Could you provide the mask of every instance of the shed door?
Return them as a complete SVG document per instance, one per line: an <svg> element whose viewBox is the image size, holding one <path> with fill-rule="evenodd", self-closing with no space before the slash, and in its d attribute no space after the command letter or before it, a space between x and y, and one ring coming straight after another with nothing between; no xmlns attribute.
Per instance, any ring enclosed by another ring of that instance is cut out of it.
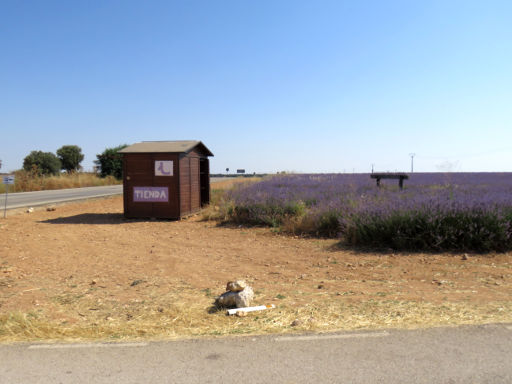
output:
<svg viewBox="0 0 512 384"><path fill-rule="evenodd" d="M124 181L127 188L125 192L125 198L127 201L125 208L128 217L179 218L178 172L177 156L170 154L133 154L135 155L126 156ZM163 166L160 171L158 167L163 161ZM168 168L172 163L172 172Z"/></svg>
<svg viewBox="0 0 512 384"><path fill-rule="evenodd" d="M125 192L125 200L126 198L128 203L126 206L127 211L129 217L153 217L153 210L152 203L134 202L134 188L139 188L153 185L153 180L152 159L150 155L142 154L133 154L125 157L125 173L124 177L127 188Z"/></svg>
<svg viewBox="0 0 512 384"><path fill-rule="evenodd" d="M164 187L168 188L168 202L153 202L153 217L162 218L179 218L179 200L178 177L178 158L176 155L168 154L155 154L152 156L153 176L153 187ZM172 164L172 170L169 168ZM163 168L162 165L166 165Z"/></svg>
<svg viewBox="0 0 512 384"><path fill-rule="evenodd" d="M210 187L209 164L209 160L206 158L202 158L200 161L200 179L201 201L201 208L209 204L210 200Z"/></svg>

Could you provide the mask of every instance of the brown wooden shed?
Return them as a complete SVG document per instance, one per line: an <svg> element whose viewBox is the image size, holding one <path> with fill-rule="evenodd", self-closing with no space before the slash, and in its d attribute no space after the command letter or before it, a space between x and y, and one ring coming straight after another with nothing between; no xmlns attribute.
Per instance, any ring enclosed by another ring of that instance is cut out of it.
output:
<svg viewBox="0 0 512 384"><path fill-rule="evenodd" d="M209 156L213 156L209 149L200 141L150 141L133 144L119 151L123 156L124 215L128 218L145 218L150 217L159 218L178 219L197 211L203 206L209 203L210 197Z"/></svg>

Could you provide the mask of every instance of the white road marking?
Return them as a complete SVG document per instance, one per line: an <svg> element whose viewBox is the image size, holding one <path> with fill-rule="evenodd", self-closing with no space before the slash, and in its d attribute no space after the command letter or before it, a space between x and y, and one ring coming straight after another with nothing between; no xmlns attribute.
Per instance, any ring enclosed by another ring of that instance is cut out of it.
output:
<svg viewBox="0 0 512 384"><path fill-rule="evenodd" d="M506 327L508 330L512 330L512 325L510 326L506 326Z"/></svg>
<svg viewBox="0 0 512 384"><path fill-rule="evenodd" d="M44 344L32 345L28 346L28 349L68 349L91 348L114 348L137 347L143 347L148 345L148 343L140 342L142 343L91 343L69 344Z"/></svg>
<svg viewBox="0 0 512 384"><path fill-rule="evenodd" d="M380 337L389 336L389 332L383 331L382 332L360 333L343 334L325 335L298 336L287 336L279 337L275 338L275 341L304 341L317 340L340 339L357 338Z"/></svg>

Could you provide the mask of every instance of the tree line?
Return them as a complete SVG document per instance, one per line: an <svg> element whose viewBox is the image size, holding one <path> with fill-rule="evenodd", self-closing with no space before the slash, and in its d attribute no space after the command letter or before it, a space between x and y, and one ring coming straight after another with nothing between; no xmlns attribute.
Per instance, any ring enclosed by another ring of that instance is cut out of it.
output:
<svg viewBox="0 0 512 384"><path fill-rule="evenodd" d="M39 151L39 150L32 151L24 158L23 167L24 171L33 172L39 176L48 175L56 175L63 171L70 173L81 171L82 168L80 164L83 160L84 156L80 147L76 145L64 145L55 152L57 153ZM107 148L100 154L96 155L97 159L94 162L101 177L105 177L111 175L118 179L122 179L122 155L117 152L128 145L124 144L113 148Z"/></svg>

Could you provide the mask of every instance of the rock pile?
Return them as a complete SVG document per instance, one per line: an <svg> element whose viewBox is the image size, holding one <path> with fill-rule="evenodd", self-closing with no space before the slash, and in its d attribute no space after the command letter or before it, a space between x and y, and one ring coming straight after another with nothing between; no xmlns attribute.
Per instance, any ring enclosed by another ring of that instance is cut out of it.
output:
<svg viewBox="0 0 512 384"><path fill-rule="evenodd" d="M220 307L237 307L235 308L249 307L253 299L254 295L253 289L242 280L235 280L237 281L228 282L226 288L226 292L219 296L216 300L216 305Z"/></svg>

